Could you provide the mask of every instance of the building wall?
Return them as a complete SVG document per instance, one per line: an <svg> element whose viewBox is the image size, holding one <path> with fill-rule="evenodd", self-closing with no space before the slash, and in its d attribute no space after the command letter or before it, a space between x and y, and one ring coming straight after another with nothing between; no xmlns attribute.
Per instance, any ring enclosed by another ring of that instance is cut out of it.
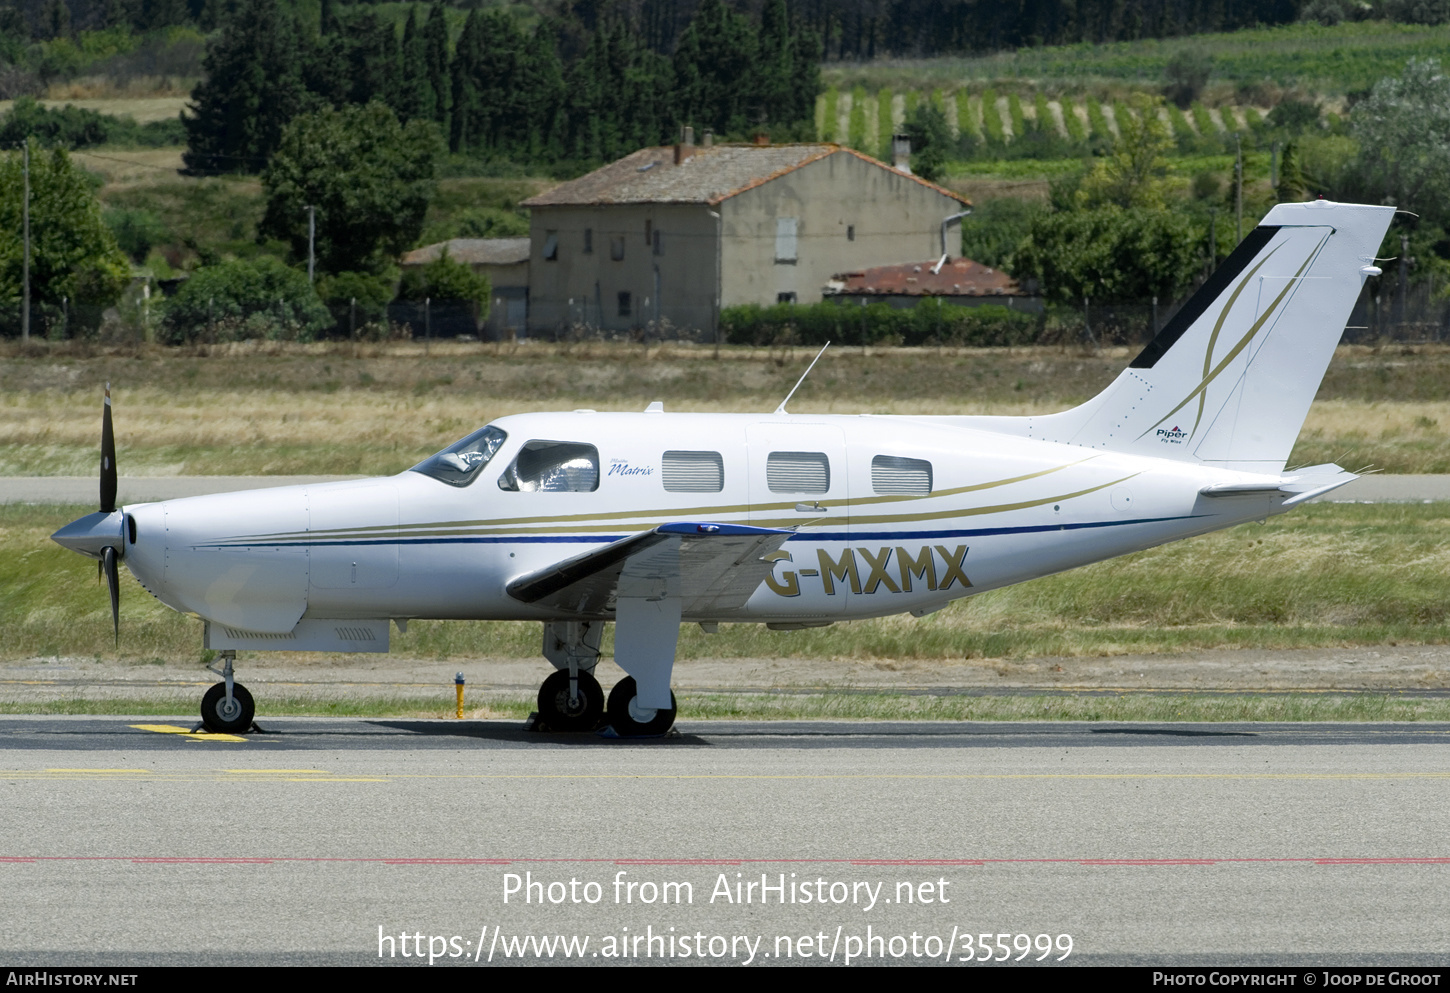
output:
<svg viewBox="0 0 1450 993"><path fill-rule="evenodd" d="M664 318L674 327L712 331L715 323L717 221L705 204L629 204L579 207L536 207L531 210L531 246L528 326L530 335L549 335L576 325L623 332ZM551 231L557 235L556 259L544 258ZM621 314L621 293L629 293L629 314ZM613 257L622 248L623 259ZM658 254L653 242L658 233Z"/></svg>
<svg viewBox="0 0 1450 993"><path fill-rule="evenodd" d="M836 273L940 256L940 221L963 209L960 202L893 170L871 164L848 152L838 152L728 199L721 206L723 229L723 306L746 304L773 305L792 292L797 303L819 303L825 283ZM795 220L795 262L777 259L781 220ZM948 231L948 251L960 255L960 226L954 224Z"/></svg>

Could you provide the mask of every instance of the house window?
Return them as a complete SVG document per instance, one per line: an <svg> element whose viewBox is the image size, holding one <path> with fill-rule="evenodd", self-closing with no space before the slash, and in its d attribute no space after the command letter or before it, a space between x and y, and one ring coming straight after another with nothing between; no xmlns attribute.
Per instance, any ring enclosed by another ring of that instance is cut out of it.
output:
<svg viewBox="0 0 1450 993"><path fill-rule="evenodd" d="M776 245L775 260L777 264L795 264L797 260L797 232L798 218L793 218L782 217L777 219L776 230Z"/></svg>
<svg viewBox="0 0 1450 993"><path fill-rule="evenodd" d="M830 473L828 457L825 453L813 452L771 452L767 459L767 487L773 493L824 494L830 489Z"/></svg>
<svg viewBox="0 0 1450 993"><path fill-rule="evenodd" d="M777 304L794 304L797 300L797 294L794 292L782 292L777 294Z"/></svg>
<svg viewBox="0 0 1450 993"><path fill-rule="evenodd" d="M645 223L645 242L647 246L653 244L653 233L652 220L647 219Z"/></svg>
<svg viewBox="0 0 1450 993"><path fill-rule="evenodd" d="M848 225L847 231L847 235L848 241L855 241L855 229L854 225Z"/></svg>
<svg viewBox="0 0 1450 993"><path fill-rule="evenodd" d="M547 230L543 250L543 257L545 261L557 261L558 255L558 234L557 230Z"/></svg>
<svg viewBox="0 0 1450 993"><path fill-rule="evenodd" d="M932 488L932 464L928 461L903 457L879 455L872 459L871 467L873 491L877 494L885 495L892 494L923 496L930 495Z"/></svg>
<svg viewBox="0 0 1450 993"><path fill-rule="evenodd" d="M592 254L593 250L593 233L592 228L585 228L583 235L583 254Z"/></svg>
<svg viewBox="0 0 1450 993"><path fill-rule="evenodd" d="M662 479L664 489L669 492L704 493L721 492L723 488L723 461L720 453L705 451L666 451L663 456Z"/></svg>
<svg viewBox="0 0 1450 993"><path fill-rule="evenodd" d="M610 240L610 251L611 259L615 261L622 261L625 256L625 238L622 236L613 236Z"/></svg>
<svg viewBox="0 0 1450 993"><path fill-rule="evenodd" d="M618 316L623 317L628 317L632 316L632 304L631 293L627 291L618 292Z"/></svg>
<svg viewBox="0 0 1450 993"><path fill-rule="evenodd" d="M653 233L652 248L654 255L659 256L663 254L662 249L662 239L660 229L655 229Z"/></svg>

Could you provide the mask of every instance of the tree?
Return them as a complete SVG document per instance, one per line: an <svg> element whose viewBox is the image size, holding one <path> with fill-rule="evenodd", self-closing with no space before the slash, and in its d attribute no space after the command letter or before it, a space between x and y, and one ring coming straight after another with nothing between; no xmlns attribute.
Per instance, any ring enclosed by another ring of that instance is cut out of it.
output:
<svg viewBox="0 0 1450 993"><path fill-rule="evenodd" d="M1111 205L1123 208L1160 208L1163 204L1163 181L1170 168L1166 155L1172 146L1172 139L1158 112L1159 104L1140 95L1133 100L1132 113L1117 115L1119 136L1111 156L1099 162L1085 178L1077 195L1080 206L1091 209Z"/></svg>
<svg viewBox="0 0 1450 993"><path fill-rule="evenodd" d="M944 114L930 101L916 104L904 123L904 131L911 143L911 165L914 173L929 181L936 181L944 172L948 154L952 144L949 130Z"/></svg>
<svg viewBox="0 0 1450 993"><path fill-rule="evenodd" d="M1077 303L1086 295L1094 300L1143 302L1155 295L1167 301L1187 289L1201 268L1200 233L1179 210L1107 207L1091 210L1059 211L1033 219L1028 237L1014 257L1013 275L1019 278L1038 278L1046 296L1064 302Z"/></svg>
<svg viewBox="0 0 1450 993"><path fill-rule="evenodd" d="M30 152L30 221L31 241L30 284L32 301L59 305L64 297L75 303L106 305L116 302L130 278L130 266L102 217L101 206L84 174L61 148L45 153L32 141ZM0 158L0 230L12 231L12 236L0 240L0 301L17 304L22 298L23 243L19 235L23 225L23 194L22 153L16 152Z"/></svg>
<svg viewBox="0 0 1450 993"><path fill-rule="evenodd" d="M234 172L259 172L280 142L286 123L315 102L305 91L302 79L297 26L293 17L278 11L277 0L243 0L217 37L209 42L204 64L205 79L192 90L191 103L182 118L187 132L187 149L182 159L191 174L211 175Z"/></svg>
<svg viewBox="0 0 1450 993"><path fill-rule="evenodd" d="M1445 217L1445 204L1450 195L1450 81L1436 59L1411 59L1400 78L1385 78L1375 85L1370 96L1354 108L1351 131L1360 144L1358 168L1367 191L1403 209Z"/></svg>
<svg viewBox="0 0 1450 993"><path fill-rule="evenodd" d="M446 246L439 258L420 267L405 271L399 287L398 295L400 299L419 302L425 299L464 301L479 304L482 309L480 320L487 315L491 294L491 284L488 275L476 273L467 265L450 259Z"/></svg>
<svg viewBox="0 0 1450 993"><path fill-rule="evenodd" d="M332 323L332 317L302 273L272 256L260 256L252 260L230 260L197 269L164 305L163 336L168 343L181 344L208 337L284 337L308 340ZM212 329L219 323L228 329L226 334L214 335Z"/></svg>
<svg viewBox="0 0 1450 993"><path fill-rule="evenodd" d="M308 248L308 204L316 209L316 260L322 272L376 271L416 242L434 187L434 163L442 147L434 123L414 119L404 127L390 108L375 102L300 116L285 128L279 148L261 179L268 205L258 233L290 242L294 259L306 259Z"/></svg>
<svg viewBox="0 0 1450 993"><path fill-rule="evenodd" d="M1212 72L1212 58L1200 50L1186 48L1177 52L1166 64L1164 95L1182 109L1186 109L1200 96Z"/></svg>

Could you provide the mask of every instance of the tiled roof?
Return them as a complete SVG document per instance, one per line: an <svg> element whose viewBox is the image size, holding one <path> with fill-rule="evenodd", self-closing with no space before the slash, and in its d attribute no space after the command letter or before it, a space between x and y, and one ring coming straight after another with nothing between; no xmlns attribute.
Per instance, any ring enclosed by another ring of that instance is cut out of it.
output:
<svg viewBox="0 0 1450 993"><path fill-rule="evenodd" d="M478 239L455 239L426 246L409 252L402 256L400 263L406 266L423 265L437 260L446 247L450 260L469 265L506 265L527 262L530 256L530 239L526 237L516 238Z"/></svg>
<svg viewBox="0 0 1450 993"><path fill-rule="evenodd" d="M849 154L886 170L890 167L872 158L834 144L815 144L695 146L688 158L676 166L674 146L651 147L640 150L573 181L567 182L522 202L527 207L654 203L704 203L713 205L791 171L834 154ZM908 174L896 173L959 201L960 195Z"/></svg>
<svg viewBox="0 0 1450 993"><path fill-rule="evenodd" d="M884 266L838 274L827 284L826 292L843 295L872 296L1027 296L1017 282L1002 272L965 258L947 259L938 272L931 271L937 266L937 260Z"/></svg>

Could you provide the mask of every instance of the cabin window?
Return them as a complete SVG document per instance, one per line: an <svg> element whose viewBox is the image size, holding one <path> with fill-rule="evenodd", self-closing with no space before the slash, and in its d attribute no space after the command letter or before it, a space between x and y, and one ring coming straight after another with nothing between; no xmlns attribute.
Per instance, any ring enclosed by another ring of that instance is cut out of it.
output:
<svg viewBox="0 0 1450 993"><path fill-rule="evenodd" d="M486 426L414 467L411 471L416 471L456 487L467 486L497 452L507 438L506 432L492 426Z"/></svg>
<svg viewBox="0 0 1450 993"><path fill-rule="evenodd" d="M925 496L930 494L932 489L932 465L929 461L903 457L879 455L872 459L872 483L875 494L884 495L904 495Z"/></svg>
<svg viewBox="0 0 1450 993"><path fill-rule="evenodd" d="M696 493L714 493L723 491L723 461L720 453L705 451L666 451L663 456L662 477L664 489L669 492Z"/></svg>
<svg viewBox="0 0 1450 993"><path fill-rule="evenodd" d="M592 254L593 250L593 233L592 228L585 228L583 234L583 254Z"/></svg>
<svg viewBox="0 0 1450 993"><path fill-rule="evenodd" d="M502 490L524 492L591 492L597 490L599 479L599 459L596 447L587 444L553 441L531 441L525 444L513 463L500 478L499 486Z"/></svg>
<svg viewBox="0 0 1450 993"><path fill-rule="evenodd" d="M825 494L830 488L830 469L827 454L818 452L774 452L769 454L767 461L767 484L770 491L776 493L805 494Z"/></svg>
<svg viewBox="0 0 1450 993"><path fill-rule="evenodd" d="M798 218L779 217L776 223L776 245L775 260L777 264L795 264L797 260L797 236Z"/></svg>
<svg viewBox="0 0 1450 993"><path fill-rule="evenodd" d="M557 230L549 230L546 233L543 249L543 257L545 261L557 261L558 255L558 234Z"/></svg>

